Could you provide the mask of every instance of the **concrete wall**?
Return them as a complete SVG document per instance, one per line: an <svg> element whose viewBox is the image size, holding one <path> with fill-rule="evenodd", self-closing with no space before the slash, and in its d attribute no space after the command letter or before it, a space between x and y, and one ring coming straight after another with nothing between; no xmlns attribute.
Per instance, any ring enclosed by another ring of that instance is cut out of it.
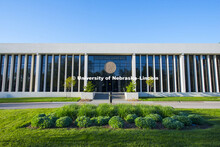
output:
<svg viewBox="0 0 220 147"><path fill-rule="evenodd" d="M172 93L165 92L161 93L157 92L158 93L150 92L140 92L139 95L139 97L202 97L215 96L219 96L220 98L220 93L214 93L204 92L206 93L200 92L192 92L182 93L178 93L170 92Z"/></svg>

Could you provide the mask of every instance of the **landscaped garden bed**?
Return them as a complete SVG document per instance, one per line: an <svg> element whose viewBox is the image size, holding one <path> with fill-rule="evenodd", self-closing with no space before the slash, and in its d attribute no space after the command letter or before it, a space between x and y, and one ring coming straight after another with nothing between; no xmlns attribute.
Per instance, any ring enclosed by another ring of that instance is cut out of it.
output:
<svg viewBox="0 0 220 147"><path fill-rule="evenodd" d="M94 126L100 126L106 128L113 128L136 129L177 129L175 130L202 128L206 128L210 126L205 119L201 116L197 114L191 114L184 112L179 111L171 107L167 106L155 106L143 105L119 104L115 105L105 104L101 104L97 106L88 104L78 105L72 104L74 105L67 105L57 109L53 113L47 114L38 114L32 118L31 123L28 127L37 128L86 128Z"/></svg>

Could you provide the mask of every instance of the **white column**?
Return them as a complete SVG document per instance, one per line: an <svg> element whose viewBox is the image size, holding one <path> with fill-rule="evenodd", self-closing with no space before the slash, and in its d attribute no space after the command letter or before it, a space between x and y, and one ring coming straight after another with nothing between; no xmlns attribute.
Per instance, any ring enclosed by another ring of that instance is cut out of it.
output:
<svg viewBox="0 0 220 147"><path fill-rule="evenodd" d="M185 79L186 81L185 76L185 65L184 58L184 54L182 54L179 56L180 66L180 74L181 82L180 80L181 84L181 92L186 92L186 88Z"/></svg>
<svg viewBox="0 0 220 147"><path fill-rule="evenodd" d="M45 55L45 66L44 79L44 84L43 89L44 93L46 91L46 87L47 73L47 62L48 58L47 60L48 55Z"/></svg>
<svg viewBox="0 0 220 147"><path fill-rule="evenodd" d="M140 59L139 63L140 61L140 76L139 74L140 82L140 86L139 84L140 88L140 92L142 92L142 83L141 76L142 78L142 74L141 70L142 72L141 61L141 55L139 56L140 58L138 59Z"/></svg>
<svg viewBox="0 0 220 147"><path fill-rule="evenodd" d="M202 84L202 91L205 92L205 88L204 75L203 61L203 57L204 56L200 55L201 68L201 72L202 82L201 80Z"/></svg>
<svg viewBox="0 0 220 147"><path fill-rule="evenodd" d="M54 91L53 90L53 82L54 68L54 54L52 55L51 68L51 79L50 88L50 92Z"/></svg>
<svg viewBox="0 0 220 147"><path fill-rule="evenodd" d="M36 59L36 70L35 85L35 92L39 92L40 88L40 78L41 74L40 76L41 70L41 65L42 67L41 62L41 54L40 56L37 52Z"/></svg>
<svg viewBox="0 0 220 147"><path fill-rule="evenodd" d="M61 59L61 55L59 55L58 64L58 75L57 88L57 92L59 92L60 82L60 71Z"/></svg>
<svg viewBox="0 0 220 147"><path fill-rule="evenodd" d="M146 55L146 68L147 72L146 70L147 76L148 77L149 77L149 73L148 62L148 55ZM149 85L147 85L147 92L149 92Z"/></svg>
<svg viewBox="0 0 220 147"><path fill-rule="evenodd" d="M34 55L32 55L31 66L30 80L30 85L29 92L32 92L33 79L34 65Z"/></svg>
<svg viewBox="0 0 220 147"><path fill-rule="evenodd" d="M162 66L162 55L160 55L160 82L161 88L161 92L163 92L163 79Z"/></svg>
<svg viewBox="0 0 220 147"><path fill-rule="evenodd" d="M193 59L194 63L194 72L195 86L195 91L198 92L198 85L197 72L197 66L196 57L194 54L193 57L194 61Z"/></svg>
<svg viewBox="0 0 220 147"><path fill-rule="evenodd" d="M88 56L86 52L84 55L84 86L88 85L87 84L88 70Z"/></svg>
<svg viewBox="0 0 220 147"><path fill-rule="evenodd" d="M207 55L207 59L208 71L208 81L209 87L209 91L212 92L212 82L211 84L212 80L211 82L211 76L210 63L210 57L211 56Z"/></svg>
<svg viewBox="0 0 220 147"><path fill-rule="evenodd" d="M176 70L176 59L174 54L173 57L173 63L174 69L173 67L174 71L174 92L177 92L177 83Z"/></svg>
<svg viewBox="0 0 220 147"><path fill-rule="evenodd" d="M188 82L188 87L190 93L191 91L191 85L190 72L190 68L189 59L189 55L187 55L187 68L188 72L187 70L188 80L187 78Z"/></svg>
<svg viewBox="0 0 220 147"><path fill-rule="evenodd" d="M79 67L78 74L80 78L81 76L81 72L80 74L81 68L81 55L79 55ZM80 80L78 80L78 92L80 92Z"/></svg>
<svg viewBox="0 0 220 147"><path fill-rule="evenodd" d="M74 55L72 55L72 70L71 75L73 78L74 74ZM73 92L73 85L71 88L71 92ZM74 86L75 86L75 85L74 84Z"/></svg>
<svg viewBox="0 0 220 147"><path fill-rule="evenodd" d="M21 61L20 63L21 59L21 55L18 55L18 59L17 68L16 83L15 92L18 92L19 86L19 81L20 75L19 77L20 73L20 67Z"/></svg>
<svg viewBox="0 0 220 147"><path fill-rule="evenodd" d="M215 54L213 60L214 58L214 69L215 75L215 79L216 83L215 81L216 87L216 92L219 92L219 79L218 78L220 78L220 77L218 77L217 61L216 56ZM220 68L220 67L219 66L219 68Z"/></svg>
<svg viewBox="0 0 220 147"><path fill-rule="evenodd" d="M154 84L154 92L156 92L156 83L155 76L156 78L155 73L155 55L153 55L153 70Z"/></svg>
<svg viewBox="0 0 220 147"><path fill-rule="evenodd" d="M67 76L67 54L65 57L65 69L64 82L65 83ZM66 92L66 88L64 86L64 92Z"/></svg>
<svg viewBox="0 0 220 147"><path fill-rule="evenodd" d="M11 62L10 71L9 84L9 91L10 93L12 88L13 74L14 60L14 55L12 55L11 58Z"/></svg>
<svg viewBox="0 0 220 147"><path fill-rule="evenodd" d="M8 55L5 55L4 64L3 74L2 85L2 92L6 91L5 90L6 74L7 72L6 73L7 67L7 61Z"/></svg>
<svg viewBox="0 0 220 147"><path fill-rule="evenodd" d="M169 71L169 57L168 54L166 59L167 65L167 82L168 92L170 92L170 84Z"/></svg>

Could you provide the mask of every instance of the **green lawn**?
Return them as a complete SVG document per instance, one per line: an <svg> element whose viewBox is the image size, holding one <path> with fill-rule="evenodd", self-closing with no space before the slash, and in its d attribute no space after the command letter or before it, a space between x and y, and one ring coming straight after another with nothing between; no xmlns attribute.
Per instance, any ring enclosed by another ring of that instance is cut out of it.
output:
<svg viewBox="0 0 220 147"><path fill-rule="evenodd" d="M64 97L32 97L28 98L0 98L0 103L12 103L27 102L76 102L80 100L80 98L78 97L72 97L68 98Z"/></svg>
<svg viewBox="0 0 220 147"><path fill-rule="evenodd" d="M158 97L152 98L144 97L140 97L139 100L144 101L220 101L220 97Z"/></svg>
<svg viewBox="0 0 220 147"><path fill-rule="evenodd" d="M40 113L48 113L53 112L55 108L53 109L34 109L12 110L0 110L0 146L17 146L15 147L23 146L21 147L30 146L53 146L51 147L60 146L136 146L179 146L220 146L220 109L181 109L182 111L186 111L192 113L197 113L207 118L208 120L213 126L207 129L181 130L160 130L152 129L154 130L140 129L113 129L98 127L93 127L85 129L79 129L75 128L69 129L64 128L48 129L33 129L25 127L30 121L33 116Z"/></svg>

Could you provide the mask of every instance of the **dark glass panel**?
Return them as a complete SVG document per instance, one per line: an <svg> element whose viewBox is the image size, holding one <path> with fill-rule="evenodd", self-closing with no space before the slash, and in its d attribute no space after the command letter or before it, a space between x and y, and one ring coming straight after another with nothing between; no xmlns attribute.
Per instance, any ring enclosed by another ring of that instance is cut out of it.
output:
<svg viewBox="0 0 220 147"><path fill-rule="evenodd" d="M155 76L158 77L158 80L156 80L156 92L161 92L161 85L160 82L161 84L160 79L161 81L160 72L160 57L161 56L157 55L155 57Z"/></svg>
<svg viewBox="0 0 220 147"><path fill-rule="evenodd" d="M187 57L188 56L184 55L184 60L185 64L184 62L185 68L185 80L186 88L186 92L189 92L189 88L188 83L189 85L188 76L188 71L187 64L188 66L187 61Z"/></svg>
<svg viewBox="0 0 220 147"><path fill-rule="evenodd" d="M162 57L162 68L163 82L163 92L168 92L168 88L167 75L167 58L164 54Z"/></svg>
<svg viewBox="0 0 220 147"><path fill-rule="evenodd" d="M220 55L218 55L216 56L217 60L217 66L218 76L219 90L220 92Z"/></svg>
<svg viewBox="0 0 220 147"><path fill-rule="evenodd" d="M44 83L45 69L45 55L42 55L41 58L41 68L40 81L40 90L41 92L44 91Z"/></svg>
<svg viewBox="0 0 220 147"><path fill-rule="evenodd" d="M0 91L2 91L2 83L3 79L4 67L5 55L1 55L0 58L1 56L0 62L1 60L0 67L1 65L0 70Z"/></svg>
<svg viewBox="0 0 220 147"><path fill-rule="evenodd" d="M60 56L56 55L54 57L54 65L53 78L53 92L57 91L58 77L58 69L59 57Z"/></svg>
<svg viewBox="0 0 220 147"><path fill-rule="evenodd" d="M198 92L202 92L202 82L201 69L201 60L199 55L196 56L196 60L197 74L197 80L198 88Z"/></svg>
<svg viewBox="0 0 220 147"><path fill-rule="evenodd" d="M73 56L69 55L67 57L67 78L72 76L72 57Z"/></svg>
<svg viewBox="0 0 220 147"><path fill-rule="evenodd" d="M67 56L63 55L61 57L60 70L60 83L59 88L60 86L59 91L62 92L64 91L64 87L65 73L65 57Z"/></svg>
<svg viewBox="0 0 220 147"><path fill-rule="evenodd" d="M24 76L24 69L25 59L25 55L21 55L20 64L20 71L19 76L20 74L19 79L19 86L18 91L20 91L21 92L23 88L23 82L24 78L23 80Z"/></svg>
<svg viewBox="0 0 220 147"><path fill-rule="evenodd" d="M153 57L154 56L150 55L148 57L148 65L149 77L153 77L154 76L153 73ZM153 92L154 90L153 86L151 89L149 87L149 92Z"/></svg>
<svg viewBox="0 0 220 147"><path fill-rule="evenodd" d="M193 55L190 55L189 58L190 70L190 74L191 88L191 92L196 92L195 87L195 77L194 66L194 62Z"/></svg>
<svg viewBox="0 0 220 147"><path fill-rule="evenodd" d="M73 91L76 91L74 92L78 91L78 82L77 78L79 75L79 56L77 55L78 56L74 56L74 75L76 78L76 83L74 87L73 86Z"/></svg>
<svg viewBox="0 0 220 147"><path fill-rule="evenodd" d="M175 62L176 66L176 80L177 92L181 92L180 78L180 66L179 55L177 55L175 56L175 60L176 64Z"/></svg>
<svg viewBox="0 0 220 147"><path fill-rule="evenodd" d="M30 88L30 82L31 72L31 68L32 56L30 55L27 56L27 61L26 74L26 80L25 91L28 92Z"/></svg>
<svg viewBox="0 0 220 147"><path fill-rule="evenodd" d="M51 85L50 87L51 84L51 74L52 60L52 55L48 55L47 58L47 73L46 77L47 75L46 82L46 91L49 92L50 90Z"/></svg>
<svg viewBox="0 0 220 147"><path fill-rule="evenodd" d="M174 92L174 70L173 57L174 56L170 55L168 56L169 64L169 76L170 88L170 92Z"/></svg>
<svg viewBox="0 0 220 147"><path fill-rule="evenodd" d="M146 57L147 56L143 55L141 57L141 71L142 77L147 77L147 75L146 70L147 72L146 66L147 68L146 61ZM146 92L147 91L147 87L146 80L142 80L142 92Z"/></svg>
<svg viewBox="0 0 220 147"><path fill-rule="evenodd" d="M206 55L203 55L203 64L204 76L205 88L205 92L209 92L209 88L208 77L208 70L207 57Z"/></svg>
<svg viewBox="0 0 220 147"><path fill-rule="evenodd" d="M80 73L81 77L84 77L84 55L81 55L81 64L80 71L81 69ZM81 80L80 83L80 91L84 91L84 80Z"/></svg>
<svg viewBox="0 0 220 147"><path fill-rule="evenodd" d="M33 75L32 86L32 91L35 91L35 85L36 71L36 58L37 58L35 54L34 56L34 61L33 65L34 65L33 69L33 73L32 77Z"/></svg>
<svg viewBox="0 0 220 147"><path fill-rule="evenodd" d="M211 76L212 90L212 92L216 92L216 83L215 85L216 81L215 76L214 63L214 59L213 55L210 55L210 64Z"/></svg>
<svg viewBox="0 0 220 147"><path fill-rule="evenodd" d="M140 92L140 79L139 81L140 75L140 55L136 55L136 79L137 77L136 84L136 92Z"/></svg>
<svg viewBox="0 0 220 147"><path fill-rule="evenodd" d="M14 61L13 74L12 79L13 77L12 82L12 92L15 92L16 88L16 83L17 75L18 61L18 55L15 55L14 57Z"/></svg>
<svg viewBox="0 0 220 147"><path fill-rule="evenodd" d="M12 57L10 54L7 59L6 73L5 82L5 90L6 92L9 91L9 82L10 76L11 62Z"/></svg>

